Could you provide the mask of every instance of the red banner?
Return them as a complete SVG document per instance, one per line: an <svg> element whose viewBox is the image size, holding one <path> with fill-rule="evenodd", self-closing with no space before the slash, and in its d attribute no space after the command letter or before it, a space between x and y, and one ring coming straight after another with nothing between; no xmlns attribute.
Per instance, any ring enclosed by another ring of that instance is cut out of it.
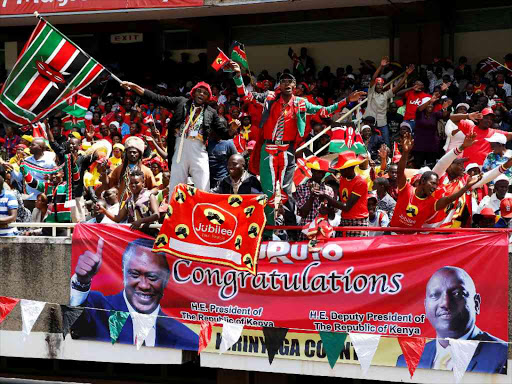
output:
<svg viewBox="0 0 512 384"><path fill-rule="evenodd" d="M80 12L131 9L156 8L175 8L204 6L204 0L48 0L0 0L0 15L13 15L32 14L36 11L43 13Z"/></svg>
<svg viewBox="0 0 512 384"><path fill-rule="evenodd" d="M354 332L386 335L391 337L470 338L476 337L486 345L499 346L490 354L506 354L507 346L502 340L508 340L508 239L505 233L465 233L445 235L406 235L334 240L326 244L319 253L309 254L306 243L262 242L259 255L258 272L256 276L226 267L208 264L167 256L170 278L159 302L164 313L187 323L231 321L255 328L264 326L285 327L302 333L321 331ZM76 227L73 237L73 274L79 258L87 252L96 252L99 237L104 239L102 263L92 282L91 291L98 291L105 295L113 295L123 290L122 256L128 244L143 235L129 230L127 226L81 225ZM481 367L485 372L495 369Z"/></svg>

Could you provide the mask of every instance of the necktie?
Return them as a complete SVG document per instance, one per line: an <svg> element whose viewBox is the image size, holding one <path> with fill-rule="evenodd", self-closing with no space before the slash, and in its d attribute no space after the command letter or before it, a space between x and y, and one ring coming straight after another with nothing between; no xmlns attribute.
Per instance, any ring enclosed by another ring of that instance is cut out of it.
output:
<svg viewBox="0 0 512 384"><path fill-rule="evenodd" d="M276 124L276 126L274 130L273 139L275 141L282 141L284 136L285 117L287 104L283 104L282 107L281 113Z"/></svg>
<svg viewBox="0 0 512 384"><path fill-rule="evenodd" d="M447 350L447 352L440 360L439 369L444 370L450 370L449 365L451 366L451 363L452 359L451 350Z"/></svg>

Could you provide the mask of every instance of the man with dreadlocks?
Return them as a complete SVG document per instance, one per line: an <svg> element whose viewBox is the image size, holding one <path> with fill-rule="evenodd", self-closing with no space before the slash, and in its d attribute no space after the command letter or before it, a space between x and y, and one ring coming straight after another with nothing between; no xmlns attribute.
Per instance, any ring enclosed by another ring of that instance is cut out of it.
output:
<svg viewBox="0 0 512 384"><path fill-rule="evenodd" d="M98 167L98 171L102 174L100 180L102 184L96 191L97 197L105 190L115 187L119 190L119 201L126 201L131 194L129 188L129 173L137 167L143 174L144 178L143 182L144 186L147 190L151 190L156 187L156 182L153 173L149 168L142 164L142 160L144 149L144 142L140 137L132 136L127 139L125 143L125 155L122 164L117 167L110 175L106 175L108 166L106 161Z"/></svg>

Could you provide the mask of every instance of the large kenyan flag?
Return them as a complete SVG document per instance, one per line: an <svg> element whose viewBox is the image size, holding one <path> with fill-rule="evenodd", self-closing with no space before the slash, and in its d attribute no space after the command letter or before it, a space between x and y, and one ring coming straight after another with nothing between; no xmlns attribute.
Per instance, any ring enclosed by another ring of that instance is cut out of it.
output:
<svg viewBox="0 0 512 384"><path fill-rule="evenodd" d="M6 119L13 124L21 126L36 122L46 117L51 112L57 109L76 116L83 116L88 108L90 99L86 94L88 87L106 71L104 67L88 55L45 20L40 19L30 38L23 49L13 69L0 93L0 116Z"/></svg>

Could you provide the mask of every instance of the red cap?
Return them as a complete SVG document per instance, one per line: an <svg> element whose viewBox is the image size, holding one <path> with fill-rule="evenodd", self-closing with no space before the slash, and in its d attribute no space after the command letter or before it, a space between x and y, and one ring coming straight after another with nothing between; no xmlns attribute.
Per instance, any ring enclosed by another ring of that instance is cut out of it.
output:
<svg viewBox="0 0 512 384"><path fill-rule="evenodd" d="M493 108L486 107L488 108L484 108L481 113L482 113L483 116L490 115L488 114L493 114L493 115L495 114L493 110L491 109Z"/></svg>
<svg viewBox="0 0 512 384"><path fill-rule="evenodd" d="M491 208L487 207L485 207L480 211L480 215L484 216L485 217L495 217L495 213L494 212Z"/></svg>
<svg viewBox="0 0 512 384"><path fill-rule="evenodd" d="M375 79L375 83L378 84L384 84L384 82L385 82L383 78L379 77Z"/></svg>
<svg viewBox="0 0 512 384"><path fill-rule="evenodd" d="M199 88L201 87L205 88L208 92L210 97L212 96L212 92L210 86L210 85L205 82L199 82L191 89L190 93L193 97L194 92Z"/></svg>
<svg viewBox="0 0 512 384"><path fill-rule="evenodd" d="M505 198L501 200L500 207L500 213L501 217L508 218L512 218L512 198Z"/></svg>

